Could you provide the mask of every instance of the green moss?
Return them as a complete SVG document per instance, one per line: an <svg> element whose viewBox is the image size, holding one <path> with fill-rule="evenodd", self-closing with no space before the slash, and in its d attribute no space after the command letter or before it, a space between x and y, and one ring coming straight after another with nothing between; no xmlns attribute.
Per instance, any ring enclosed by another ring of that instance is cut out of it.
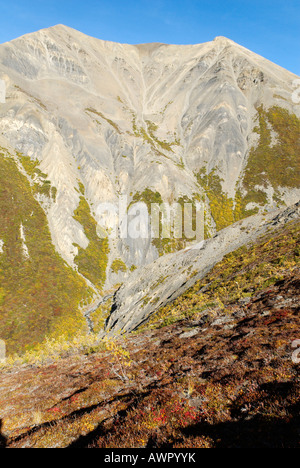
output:
<svg viewBox="0 0 300 468"><path fill-rule="evenodd" d="M46 336L73 336L81 330L86 331L86 323L79 309L79 305L82 300L86 302L90 301L91 292L87 287L83 279L78 276L61 258L53 246L46 216L41 207L34 197L34 189L23 174L18 170L15 160L7 154L0 153L0 239L4 242L3 251L0 255L1 312L0 331L0 337L6 341L8 353L21 352L42 342ZM22 224L29 256L24 256L23 245L20 230ZM28 159L27 170L30 164Z"/></svg>
<svg viewBox="0 0 300 468"><path fill-rule="evenodd" d="M75 258L74 261L78 267L79 272L93 283L97 288L102 289L106 279L106 270L108 261L109 245L108 238L99 238L97 234L97 224L94 218L92 217L89 205L83 195L80 199L79 205L74 214L74 219L80 223L84 227L84 232L89 242L88 246L85 250L78 245L75 246L78 248L78 254Z"/></svg>

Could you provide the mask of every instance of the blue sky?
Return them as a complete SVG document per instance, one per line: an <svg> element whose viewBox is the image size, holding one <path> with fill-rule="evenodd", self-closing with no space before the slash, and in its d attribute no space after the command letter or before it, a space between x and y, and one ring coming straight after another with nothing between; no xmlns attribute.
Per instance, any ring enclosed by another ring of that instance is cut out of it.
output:
<svg viewBox="0 0 300 468"><path fill-rule="evenodd" d="M122 0L31 0L13 0L9 2L0 0L0 43L8 41L21 35L58 24L64 24L100 39L126 43L161 42L179 44L192 44L210 41L217 36L225 36L295 73L300 76L300 0L294 0L244 0L151 0Z"/></svg>

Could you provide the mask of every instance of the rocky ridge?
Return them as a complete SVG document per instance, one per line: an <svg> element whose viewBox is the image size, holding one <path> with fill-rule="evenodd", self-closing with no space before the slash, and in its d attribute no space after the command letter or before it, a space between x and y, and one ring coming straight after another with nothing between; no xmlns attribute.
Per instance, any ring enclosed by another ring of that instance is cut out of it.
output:
<svg viewBox="0 0 300 468"><path fill-rule="evenodd" d="M112 333L127 332L135 330L157 310L175 299L201 279L226 255L236 250L242 246L247 246L266 233L270 234L293 220L298 220L300 215L300 201L290 208L269 213L265 215L256 215L245 219L217 233L214 237L194 246L179 252L167 255L134 273L131 278L115 293L111 307L111 313L106 324L106 332Z"/></svg>

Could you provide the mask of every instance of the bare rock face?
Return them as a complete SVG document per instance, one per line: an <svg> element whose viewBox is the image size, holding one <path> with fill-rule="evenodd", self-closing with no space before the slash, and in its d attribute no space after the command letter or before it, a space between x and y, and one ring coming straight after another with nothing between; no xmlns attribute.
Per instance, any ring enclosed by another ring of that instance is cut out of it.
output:
<svg viewBox="0 0 300 468"><path fill-rule="evenodd" d="M193 201L199 194L205 197L207 207L208 231L212 235L221 226L213 209L213 196L221 196L223 201L232 201L231 210L235 208L237 193L242 197L253 192L243 182L251 148L258 144L258 134L254 127L258 125L258 111L276 106L291 114L300 115L300 109L292 102L293 82L297 77L291 73L223 37L204 44L182 46L159 44L131 45L107 42L92 38L61 24L49 29L30 34L0 46L0 79L6 83L6 102L0 105L0 131L3 141L36 163L55 191L57 196L39 199L47 215L53 242L61 256L89 280L94 281L81 270L77 257L81 250L85 251L93 241L79 216L74 215L84 197L89 208L88 215L97 220L97 207L104 202L117 204L120 196L127 195L129 202L141 198L146 189L159 194L163 201L177 200L184 196ZM110 240L107 260L104 266L106 274L105 288L129 278L129 267L151 264L159 255L157 248L149 240L134 242L127 238ZM294 204L300 197L299 187L276 180L276 187L269 176L260 189L264 195L262 202L248 196L244 204L245 212L275 208L278 204ZM194 250L173 257L176 266L179 262L184 270L185 257L195 255ZM126 267L116 272L111 267L115 258L120 258ZM273 139L272 144L276 144L277 133L270 127ZM153 276L151 265L145 282ZM163 264L170 261L169 257L157 261ZM210 192L210 187L217 188L218 194ZM237 219L229 216L226 225ZM178 288L184 279L178 275ZM168 294L167 290L161 293L163 298Z"/></svg>
<svg viewBox="0 0 300 468"><path fill-rule="evenodd" d="M181 251L167 255L140 269L116 292L112 306L110 315L106 325L106 331L111 334L129 332L135 330L157 310L178 297L206 275L225 255L236 250L240 247L251 243L268 232L269 233L300 217L300 201L296 204L286 209L270 212L266 215L254 215L226 228L219 232L212 238Z"/></svg>

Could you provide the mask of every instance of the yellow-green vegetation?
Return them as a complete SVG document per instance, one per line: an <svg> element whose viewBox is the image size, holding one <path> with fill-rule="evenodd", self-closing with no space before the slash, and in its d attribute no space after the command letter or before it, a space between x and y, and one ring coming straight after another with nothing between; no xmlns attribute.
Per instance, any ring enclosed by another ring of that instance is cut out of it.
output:
<svg viewBox="0 0 300 468"><path fill-rule="evenodd" d="M179 239L176 247L176 251L186 247L186 243L187 241L191 242L196 240L196 234L193 238L187 237L185 230L185 221L186 221L185 217L187 214L185 211L185 205L190 205L192 212L192 216L191 220L187 219L187 221L191 222L192 233L196 232L197 229L201 229L201 227L197 225L197 204L201 202L204 208L204 196L197 193L193 193L193 197L191 200L187 195L182 196L177 199L177 204L181 205L182 215L182 239ZM205 216L204 219L200 219L201 223L205 222ZM204 216L206 214L204 210ZM191 214L189 213L188 216ZM204 231L205 234L205 228Z"/></svg>
<svg viewBox="0 0 300 468"><path fill-rule="evenodd" d="M77 245L78 253L74 260L74 261L78 267L79 272L93 283L97 288L102 289L106 279L106 270L108 261L109 245L108 237L99 238L97 234L97 223L91 214L90 207L83 194L80 198L79 205L75 211L74 215L74 219L80 223L84 227L84 232L89 242L87 248L85 249ZM83 190L83 185L80 189Z"/></svg>
<svg viewBox="0 0 300 468"><path fill-rule="evenodd" d="M33 194L40 194L52 199L55 203L57 191L56 187L51 186L51 182L47 179L47 174L44 174L38 167L39 161L35 160L33 161L29 156L25 156L21 153L17 153L18 158L20 161L28 176L31 180L33 184Z"/></svg>
<svg viewBox="0 0 300 468"><path fill-rule="evenodd" d="M162 213L160 213L159 224L159 236L152 239L152 243L157 249L160 256L165 254L174 252L185 248L187 240L191 241L195 239L186 239L184 227L184 203L190 203L192 207L192 227L195 231L196 209L195 202L201 200L199 196L195 194L195 198L191 200L186 196L181 196L176 202L182 207L182 237L178 238L174 236L174 230L171 225L169 232L169 237L164 237ZM151 206L153 204L163 205L163 200L159 192L155 192L148 188L147 188L142 192L137 192L133 195L131 204L129 206L133 203L142 202L146 204L149 215L152 213Z"/></svg>
<svg viewBox="0 0 300 468"><path fill-rule="evenodd" d="M137 192L133 195L132 199L132 203L144 202L147 206L149 212L151 209L151 204L154 203L162 204L163 202L161 195L158 191L155 192L148 188L147 188L142 192Z"/></svg>
<svg viewBox="0 0 300 468"><path fill-rule="evenodd" d="M146 129L142 126L138 126L137 121L137 116L135 112L125 104L119 96L117 98L119 102L123 104L123 109L128 112L131 116L132 122L132 132L126 132L136 137L142 138L146 143L150 144L152 150L155 155L160 156L169 157L161 151L169 152L173 152L172 146L180 146L181 142L174 132L174 141L161 140L154 134L158 131L159 126L150 120L146 120ZM163 114L171 102L167 104L161 114Z"/></svg>
<svg viewBox="0 0 300 468"><path fill-rule="evenodd" d="M85 193L85 188L83 183L78 180L79 194L80 192L83 196ZM77 188L76 190L78 191Z"/></svg>
<svg viewBox="0 0 300 468"><path fill-rule="evenodd" d="M280 187L294 188L299 187L300 167L300 119L283 108L276 106L266 110L261 105L257 110L257 125L253 131L259 135L259 142L250 151L246 168L240 181L234 199L229 197L222 189L222 180L214 168L208 175L204 167L196 175L199 185L204 189L209 201L209 206L217 231L239 220L257 213L260 207L267 205L267 195L265 190L270 184L274 190L273 200L279 205L283 204L279 194ZM249 210L246 206L251 203L255 203L254 207ZM274 141L272 144L272 130Z"/></svg>
<svg viewBox="0 0 300 468"><path fill-rule="evenodd" d="M86 108L85 110L86 112L94 114L106 121L109 125L115 129L117 133L121 134L122 133L119 127L115 122L108 118L104 116L104 114L98 111L93 108ZM101 122L96 121L99 123Z"/></svg>
<svg viewBox="0 0 300 468"><path fill-rule="evenodd" d="M29 98L31 102L33 101L39 105L43 110L47 110L47 108L42 101L38 98L34 96L20 87L16 85L14 85L14 88L20 92L24 94Z"/></svg>
<svg viewBox="0 0 300 468"><path fill-rule="evenodd" d="M66 338L71 337L81 331L86 332L86 322L79 309L81 301L90 301L91 291L87 288L86 284L62 259L53 246L46 216L41 207L34 197L34 188L23 174L19 171L15 160L6 152L1 151L0 156L0 238L3 242L2 253L0 253L0 311L1 315L0 328L0 337L6 342L8 354L15 352L22 352L42 342L47 335L50 339L62 336Z"/></svg>
<svg viewBox="0 0 300 468"><path fill-rule="evenodd" d="M152 140L164 150L173 152L172 147L173 146L180 146L180 140L175 136L175 140L170 142L169 142L165 140L162 141L157 138L155 134L157 131L159 127L155 124L149 120L146 120L148 134Z"/></svg>
<svg viewBox="0 0 300 468"><path fill-rule="evenodd" d="M94 333L98 333L104 329L105 322L109 315L111 310L112 302L112 298L109 298L107 301L99 306L96 311L90 314L90 320L91 318Z"/></svg>
<svg viewBox="0 0 300 468"><path fill-rule="evenodd" d="M243 193L246 190L246 195L241 199L242 215L247 216L257 212L258 208L251 210L246 210L246 205L252 201L260 205L266 204L266 193L257 186L266 188L270 184L275 190L275 201L280 203L280 198L278 195L278 188L282 187L286 187L290 188L299 187L300 163L300 120L297 116L278 106L274 106L267 110L260 106L257 110L257 126L253 129L259 136L259 140L257 146L251 149L246 167L242 184ZM274 132L275 140L272 145L272 131Z"/></svg>
<svg viewBox="0 0 300 468"><path fill-rule="evenodd" d="M173 152L172 145L178 145L180 144L178 140L172 142L168 142L165 140L161 141L155 136L155 132L158 130L158 126L152 122L148 120L146 122L147 128L142 127L137 125L136 120L136 116L133 111L131 111L132 119L132 124L133 132L134 136L142 138L145 142L150 144L151 148L156 155L160 155L164 156L166 155L160 151L163 150L169 152Z"/></svg>
<svg viewBox="0 0 300 468"><path fill-rule="evenodd" d="M112 262L111 267L111 271L114 273L125 272L127 271L127 267L125 263L120 259L116 259Z"/></svg>
<svg viewBox="0 0 300 468"><path fill-rule="evenodd" d="M236 212L234 208L234 202L232 198L229 198L227 194L223 191L221 181L222 183L222 179L217 175L215 170L212 170L208 175L204 167L196 174L198 182L204 190L209 200L209 204L211 213L216 225L216 229L220 230L232 224L239 219Z"/></svg>
<svg viewBox="0 0 300 468"><path fill-rule="evenodd" d="M0 362L0 369L23 365L39 365L51 361L55 361L66 356L80 353L88 355L103 348L103 346L99 341L99 337L97 333L78 332L66 340L66 336L62 336L51 338L47 336L44 340L33 348L21 354L12 354L1 364Z"/></svg>
<svg viewBox="0 0 300 468"><path fill-rule="evenodd" d="M285 272L299 265L300 259L299 237L300 233L300 222L289 224L282 230L266 236L249 247L245 246L229 254L202 280L196 282L194 286L173 302L164 307L152 316L144 327L154 328L175 322L187 318L198 318L204 311L208 314L213 314L216 309L222 310L226 308L227 312L230 308L230 304L235 303L241 299L249 297L261 290L281 280Z"/></svg>
<svg viewBox="0 0 300 468"><path fill-rule="evenodd" d="M151 204L157 204L161 205L163 202L160 192L155 192L148 188L147 188L142 192L137 192L133 195L131 204L129 205L129 209L132 204L142 202L146 204L149 216L151 213ZM170 239L165 239L159 238L154 238L151 243L156 247L160 255L164 254L170 243ZM161 217L160 219L160 229L161 227Z"/></svg>
<svg viewBox="0 0 300 468"><path fill-rule="evenodd" d="M130 376L128 371L131 366L132 362L131 357L129 352L126 348L126 341L123 345L120 342L113 339L108 339L107 336L104 340L105 347L111 354L113 360L111 370L118 378L124 382L130 380Z"/></svg>
<svg viewBox="0 0 300 468"><path fill-rule="evenodd" d="M291 114L285 109L275 106L267 110L260 106L257 111L258 126L253 130L259 135L259 141L257 147L250 152L248 163L245 173L244 180L244 186L251 188L257 184L266 186L270 183L274 188L283 187L299 187L300 159L299 160L300 147L300 121L295 114ZM276 133L275 139L275 143L271 145L271 129Z"/></svg>

